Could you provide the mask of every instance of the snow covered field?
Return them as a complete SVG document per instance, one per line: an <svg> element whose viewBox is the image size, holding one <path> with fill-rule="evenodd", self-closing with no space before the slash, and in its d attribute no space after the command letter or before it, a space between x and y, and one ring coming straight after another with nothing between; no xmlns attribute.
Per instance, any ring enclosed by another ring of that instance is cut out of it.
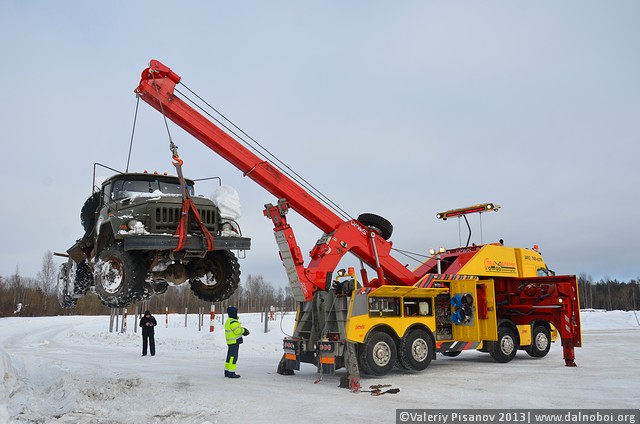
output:
<svg viewBox="0 0 640 424"><path fill-rule="evenodd" d="M293 326L293 313L271 322L269 332L265 334L258 314L241 314L240 319L251 331L240 351L238 369L241 379L231 380L222 377L226 349L223 329L218 321L215 333L208 333L208 325L199 333L196 315L189 316L189 325L185 328L183 315L170 315L168 329L164 324L164 316L157 315L159 323L156 333L157 355L142 357L140 335L133 332L133 317L128 320L129 333L108 333L109 317L0 318L0 373L3 377L0 393L0 423L179 423L342 422L395 423L395 408L637 408L640 404L640 326L633 312L584 311L582 315L584 347L576 350L577 368L564 367L560 343L555 344L546 359L534 359L522 352L509 364L497 364L486 354L468 351L456 358L439 357L422 373L394 372L382 378L362 379L362 386L385 382L401 389L399 393L375 397L338 388L339 375L326 377L316 385L317 376L314 366L303 364L296 376L283 377L274 372L280 358L283 332L290 334Z"/></svg>

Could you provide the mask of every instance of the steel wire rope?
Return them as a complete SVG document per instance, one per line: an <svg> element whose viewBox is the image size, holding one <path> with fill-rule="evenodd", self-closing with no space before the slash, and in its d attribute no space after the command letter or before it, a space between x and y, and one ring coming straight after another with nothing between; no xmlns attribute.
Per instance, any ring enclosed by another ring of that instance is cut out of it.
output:
<svg viewBox="0 0 640 424"><path fill-rule="evenodd" d="M246 137L261 149L259 149L254 146L223 122L210 113L184 93L175 87L175 89L183 98L236 137L252 150L257 153L265 159L267 159L267 155L277 162L274 166L297 183L319 196L321 201L327 206L343 218L348 219L353 219L350 215L336 204L332 200L283 162L266 148L243 130L200 96L180 81L181 85L198 99ZM391 249L406 257L419 263L424 262L410 255L415 255L428 258L429 256L394 248ZM164 110L160 101L161 109L169 137L171 146L175 146L172 140ZM278 162L282 167L277 164Z"/></svg>
<svg viewBox="0 0 640 424"><path fill-rule="evenodd" d="M354 219L351 215L340 207L327 196L292 169L256 140L239 127L232 121L183 83L178 83L183 86L192 94L242 134L261 149L255 147L236 132L230 128L178 89L174 89L196 107L239 139L246 145L265 159L271 158L277 162L275 165L279 170L306 189L318 196L323 203L339 215L344 219Z"/></svg>
<svg viewBox="0 0 640 424"><path fill-rule="evenodd" d="M423 263L425 261L423 260L410 255L415 255L424 258L430 258L431 256L408 251L395 248L390 249L410 259L419 263Z"/></svg>
<svg viewBox="0 0 640 424"><path fill-rule="evenodd" d="M174 158L178 157L177 151L178 147L173 142L169 127L168 122L165 111L163 106L162 101L158 101L163 118L167 132L170 144L170 149ZM159 86L156 84L154 72L151 72L151 76L154 82L153 84L156 90L156 93L159 99L160 97Z"/></svg>
<svg viewBox="0 0 640 424"><path fill-rule="evenodd" d="M127 159L127 163L125 173L128 173L129 169L130 162L135 131L138 113L140 96L136 96L137 100L136 102L136 106L134 114L134 118L133 123L131 135L128 155Z"/></svg>

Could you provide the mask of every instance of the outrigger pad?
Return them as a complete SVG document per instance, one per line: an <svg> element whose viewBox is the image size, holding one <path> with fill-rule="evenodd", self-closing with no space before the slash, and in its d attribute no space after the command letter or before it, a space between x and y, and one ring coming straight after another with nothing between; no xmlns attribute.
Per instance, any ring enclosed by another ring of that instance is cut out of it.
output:
<svg viewBox="0 0 640 424"><path fill-rule="evenodd" d="M353 392L358 392L360 389L360 382L359 378L355 377L351 377L348 375L344 375L346 376L341 377L339 387L342 388L346 388L352 391Z"/></svg>

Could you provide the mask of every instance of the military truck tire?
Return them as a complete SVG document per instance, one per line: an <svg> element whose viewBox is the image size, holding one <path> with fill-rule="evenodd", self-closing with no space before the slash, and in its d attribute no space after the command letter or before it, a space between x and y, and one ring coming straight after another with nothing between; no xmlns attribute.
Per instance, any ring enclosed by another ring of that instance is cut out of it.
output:
<svg viewBox="0 0 640 424"><path fill-rule="evenodd" d="M70 279L70 263L69 262L61 264L57 278L57 295L59 303L62 308L74 308L77 304L77 299L73 297L71 291L74 289L69 285Z"/></svg>
<svg viewBox="0 0 640 424"><path fill-rule="evenodd" d="M93 274L88 262L85 260L76 265L74 292L75 295L85 296L89 289L93 284Z"/></svg>
<svg viewBox="0 0 640 424"><path fill-rule="evenodd" d="M386 219L380 216L374 214L368 213L363 213L356 219L363 225L372 229L380 234L383 239L387 240L391 237L393 230L393 225Z"/></svg>
<svg viewBox="0 0 640 424"><path fill-rule="evenodd" d="M360 369L366 374L378 376L384 375L393 369L397 359L397 347L393 338L387 333L380 331L373 331L366 339L363 345L360 345L358 361Z"/></svg>
<svg viewBox="0 0 640 424"><path fill-rule="evenodd" d="M541 358L547 355L550 349L551 345L551 338L549 330L545 327L541 325L535 325L533 331L532 337L532 341L531 345L526 347L525 350L531 357Z"/></svg>
<svg viewBox="0 0 640 424"><path fill-rule="evenodd" d="M204 275L189 279L189 283L192 291L198 298L208 302L214 302L226 300L235 292L240 282L240 268L236 256L230 251L221 250L208 253L204 260Z"/></svg>
<svg viewBox="0 0 640 424"><path fill-rule="evenodd" d="M414 329L407 333L402 339L399 346L399 361L404 367L411 370L420 371L426 369L430 363L433 357L434 348L434 342L431 336L427 331L420 329Z"/></svg>
<svg viewBox="0 0 640 424"><path fill-rule="evenodd" d="M108 247L99 254L99 259L94 268L95 289L98 296L102 303L109 307L124 307L136 301L143 291L146 274L146 271L140 258L135 254L131 252L124 251L121 245L113 245Z"/></svg>
<svg viewBox="0 0 640 424"><path fill-rule="evenodd" d="M513 329L507 326L500 326L498 330L498 341L493 343L493 345L489 353L494 360L500 363L505 363L509 362L515 358L518 348L518 340Z"/></svg>

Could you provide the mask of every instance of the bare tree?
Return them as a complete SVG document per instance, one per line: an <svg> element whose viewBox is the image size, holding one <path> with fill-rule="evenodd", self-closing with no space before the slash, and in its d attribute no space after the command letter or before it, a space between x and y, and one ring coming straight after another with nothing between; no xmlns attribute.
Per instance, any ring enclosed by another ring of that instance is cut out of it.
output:
<svg viewBox="0 0 640 424"><path fill-rule="evenodd" d="M43 294L43 314L47 316L48 308L48 299L50 294L55 293L57 270L53 259L53 255L51 251L47 251L43 257L41 270L38 272L37 279L38 284Z"/></svg>
<svg viewBox="0 0 640 424"><path fill-rule="evenodd" d="M57 269L56 265L53 259L53 255L51 251L47 251L44 255L42 259L42 266L40 270L37 275L37 280L39 285L44 293L50 294L55 292Z"/></svg>

